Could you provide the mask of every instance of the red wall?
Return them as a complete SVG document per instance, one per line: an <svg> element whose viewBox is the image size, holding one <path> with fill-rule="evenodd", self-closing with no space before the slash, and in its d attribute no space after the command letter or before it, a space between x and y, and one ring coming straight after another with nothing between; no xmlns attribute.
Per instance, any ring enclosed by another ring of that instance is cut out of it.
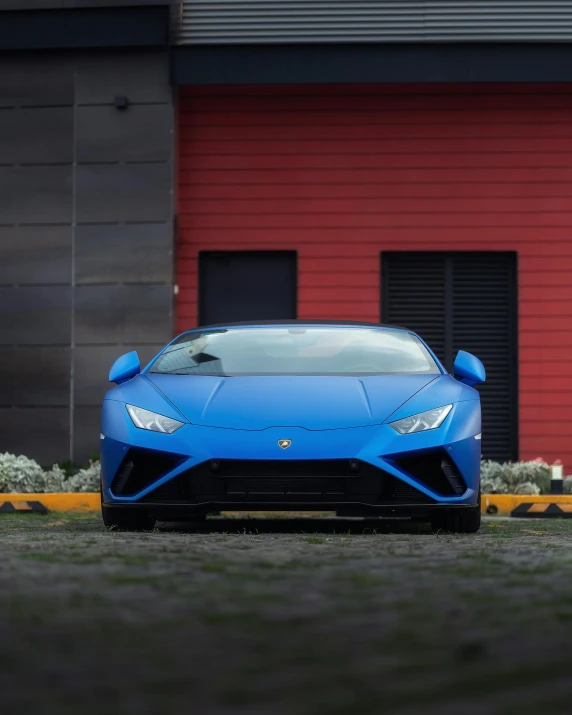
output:
<svg viewBox="0 0 572 715"><path fill-rule="evenodd" d="M197 325L197 255L199 250L250 249L296 249L298 253L298 297L300 318L342 318L377 321L380 317L380 250L517 250L519 259L520 458L562 459L572 474L572 364L569 358L572 342L572 88L545 85L487 86L236 88L185 90L180 97L179 220L177 266L180 291L177 308L179 331Z"/></svg>

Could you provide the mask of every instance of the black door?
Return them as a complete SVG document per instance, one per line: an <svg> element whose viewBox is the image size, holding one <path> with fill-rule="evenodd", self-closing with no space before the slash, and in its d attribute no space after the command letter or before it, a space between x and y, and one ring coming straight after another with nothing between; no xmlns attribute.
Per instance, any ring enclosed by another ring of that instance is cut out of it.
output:
<svg viewBox="0 0 572 715"><path fill-rule="evenodd" d="M382 314L384 322L407 327L419 333L451 372L456 352L461 349L474 353L485 365L488 380L479 389L482 400L483 430L482 447L483 457L501 461L518 459L518 427L517 290L516 253L494 252L457 252L453 253L429 252L383 252L382 257Z"/></svg>
<svg viewBox="0 0 572 715"><path fill-rule="evenodd" d="M276 251L266 252L248 251L234 252L199 252L199 321L201 325L256 320L296 319L297 277L296 252Z"/></svg>

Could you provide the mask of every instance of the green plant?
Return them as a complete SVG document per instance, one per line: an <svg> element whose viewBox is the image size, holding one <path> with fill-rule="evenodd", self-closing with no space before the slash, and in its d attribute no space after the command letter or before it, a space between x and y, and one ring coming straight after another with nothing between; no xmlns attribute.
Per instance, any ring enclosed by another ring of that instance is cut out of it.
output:
<svg viewBox="0 0 572 715"><path fill-rule="evenodd" d="M60 468L66 475L66 476L70 477L77 473L78 469L79 468L75 467L69 458L66 458L61 460L54 465Z"/></svg>
<svg viewBox="0 0 572 715"><path fill-rule="evenodd" d="M100 470L100 461L93 461L85 468L79 469L72 466L70 460L65 460L53 465L51 469L45 470L35 461L22 455L18 456L8 453L0 454L0 492L10 493L65 492L93 492L99 491Z"/></svg>
<svg viewBox="0 0 572 715"><path fill-rule="evenodd" d="M540 457L533 460L518 462L509 462L501 463L490 460L482 460L481 465L481 483L483 493L512 494L527 494L534 495L550 493L550 466ZM567 494L572 492L572 477L566 477L564 481L564 490Z"/></svg>

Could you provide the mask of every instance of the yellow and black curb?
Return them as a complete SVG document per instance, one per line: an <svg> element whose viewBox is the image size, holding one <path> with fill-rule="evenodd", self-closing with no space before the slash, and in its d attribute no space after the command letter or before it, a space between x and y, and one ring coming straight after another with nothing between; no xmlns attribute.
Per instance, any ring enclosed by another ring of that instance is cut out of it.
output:
<svg viewBox="0 0 572 715"><path fill-rule="evenodd" d="M91 512L100 510L100 493L66 493L0 494L0 515L14 513L27 513L46 514L50 511L67 512Z"/></svg>
<svg viewBox="0 0 572 715"><path fill-rule="evenodd" d="M511 517L524 518L572 518L572 504L542 503L529 502L527 503L522 503L511 512Z"/></svg>
<svg viewBox="0 0 572 715"><path fill-rule="evenodd" d="M2 501L0 500L0 514L21 513L25 513L48 514L48 509L39 501L18 500Z"/></svg>
<svg viewBox="0 0 572 715"><path fill-rule="evenodd" d="M572 518L572 495L542 495L538 496L526 495L507 495L483 494L481 505L483 514L505 516L511 516L517 518Z"/></svg>
<svg viewBox="0 0 572 715"><path fill-rule="evenodd" d="M572 495L543 495L539 496L482 494L482 513L488 515L511 516L519 518L572 518ZM100 494L96 492L87 493L40 493L0 494L0 515L11 513L30 513L45 514L49 511L68 512L97 512L100 508Z"/></svg>

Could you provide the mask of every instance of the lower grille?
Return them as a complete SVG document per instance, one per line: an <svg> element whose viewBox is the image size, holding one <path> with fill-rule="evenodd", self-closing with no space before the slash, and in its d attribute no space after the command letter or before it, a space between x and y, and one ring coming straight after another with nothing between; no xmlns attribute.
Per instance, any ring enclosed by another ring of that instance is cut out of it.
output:
<svg viewBox="0 0 572 715"><path fill-rule="evenodd" d="M257 502L351 503L356 502L374 505L393 504L420 504L433 503L432 499L380 469L358 460L310 460L303 462L288 461L226 460L212 460L190 469L149 493L143 500L148 503L184 503L188 504L208 502L248 503Z"/></svg>
<svg viewBox="0 0 572 715"><path fill-rule="evenodd" d="M394 482L394 499L396 503L401 503L405 504L410 503L432 503L433 501L430 497L418 491L418 490L406 483L396 479Z"/></svg>
<svg viewBox="0 0 572 715"><path fill-rule="evenodd" d="M311 478L354 477L358 475L365 476L380 472L376 468L357 460L230 460L212 460L199 465L188 471L194 476L199 476L235 478L247 477L252 478Z"/></svg>
<svg viewBox="0 0 572 715"><path fill-rule="evenodd" d="M332 478L292 477L288 478L280 477L260 478L237 478L229 479L225 485L227 494L259 492L272 494L293 493L330 493L343 494L345 489L345 480L341 478Z"/></svg>

